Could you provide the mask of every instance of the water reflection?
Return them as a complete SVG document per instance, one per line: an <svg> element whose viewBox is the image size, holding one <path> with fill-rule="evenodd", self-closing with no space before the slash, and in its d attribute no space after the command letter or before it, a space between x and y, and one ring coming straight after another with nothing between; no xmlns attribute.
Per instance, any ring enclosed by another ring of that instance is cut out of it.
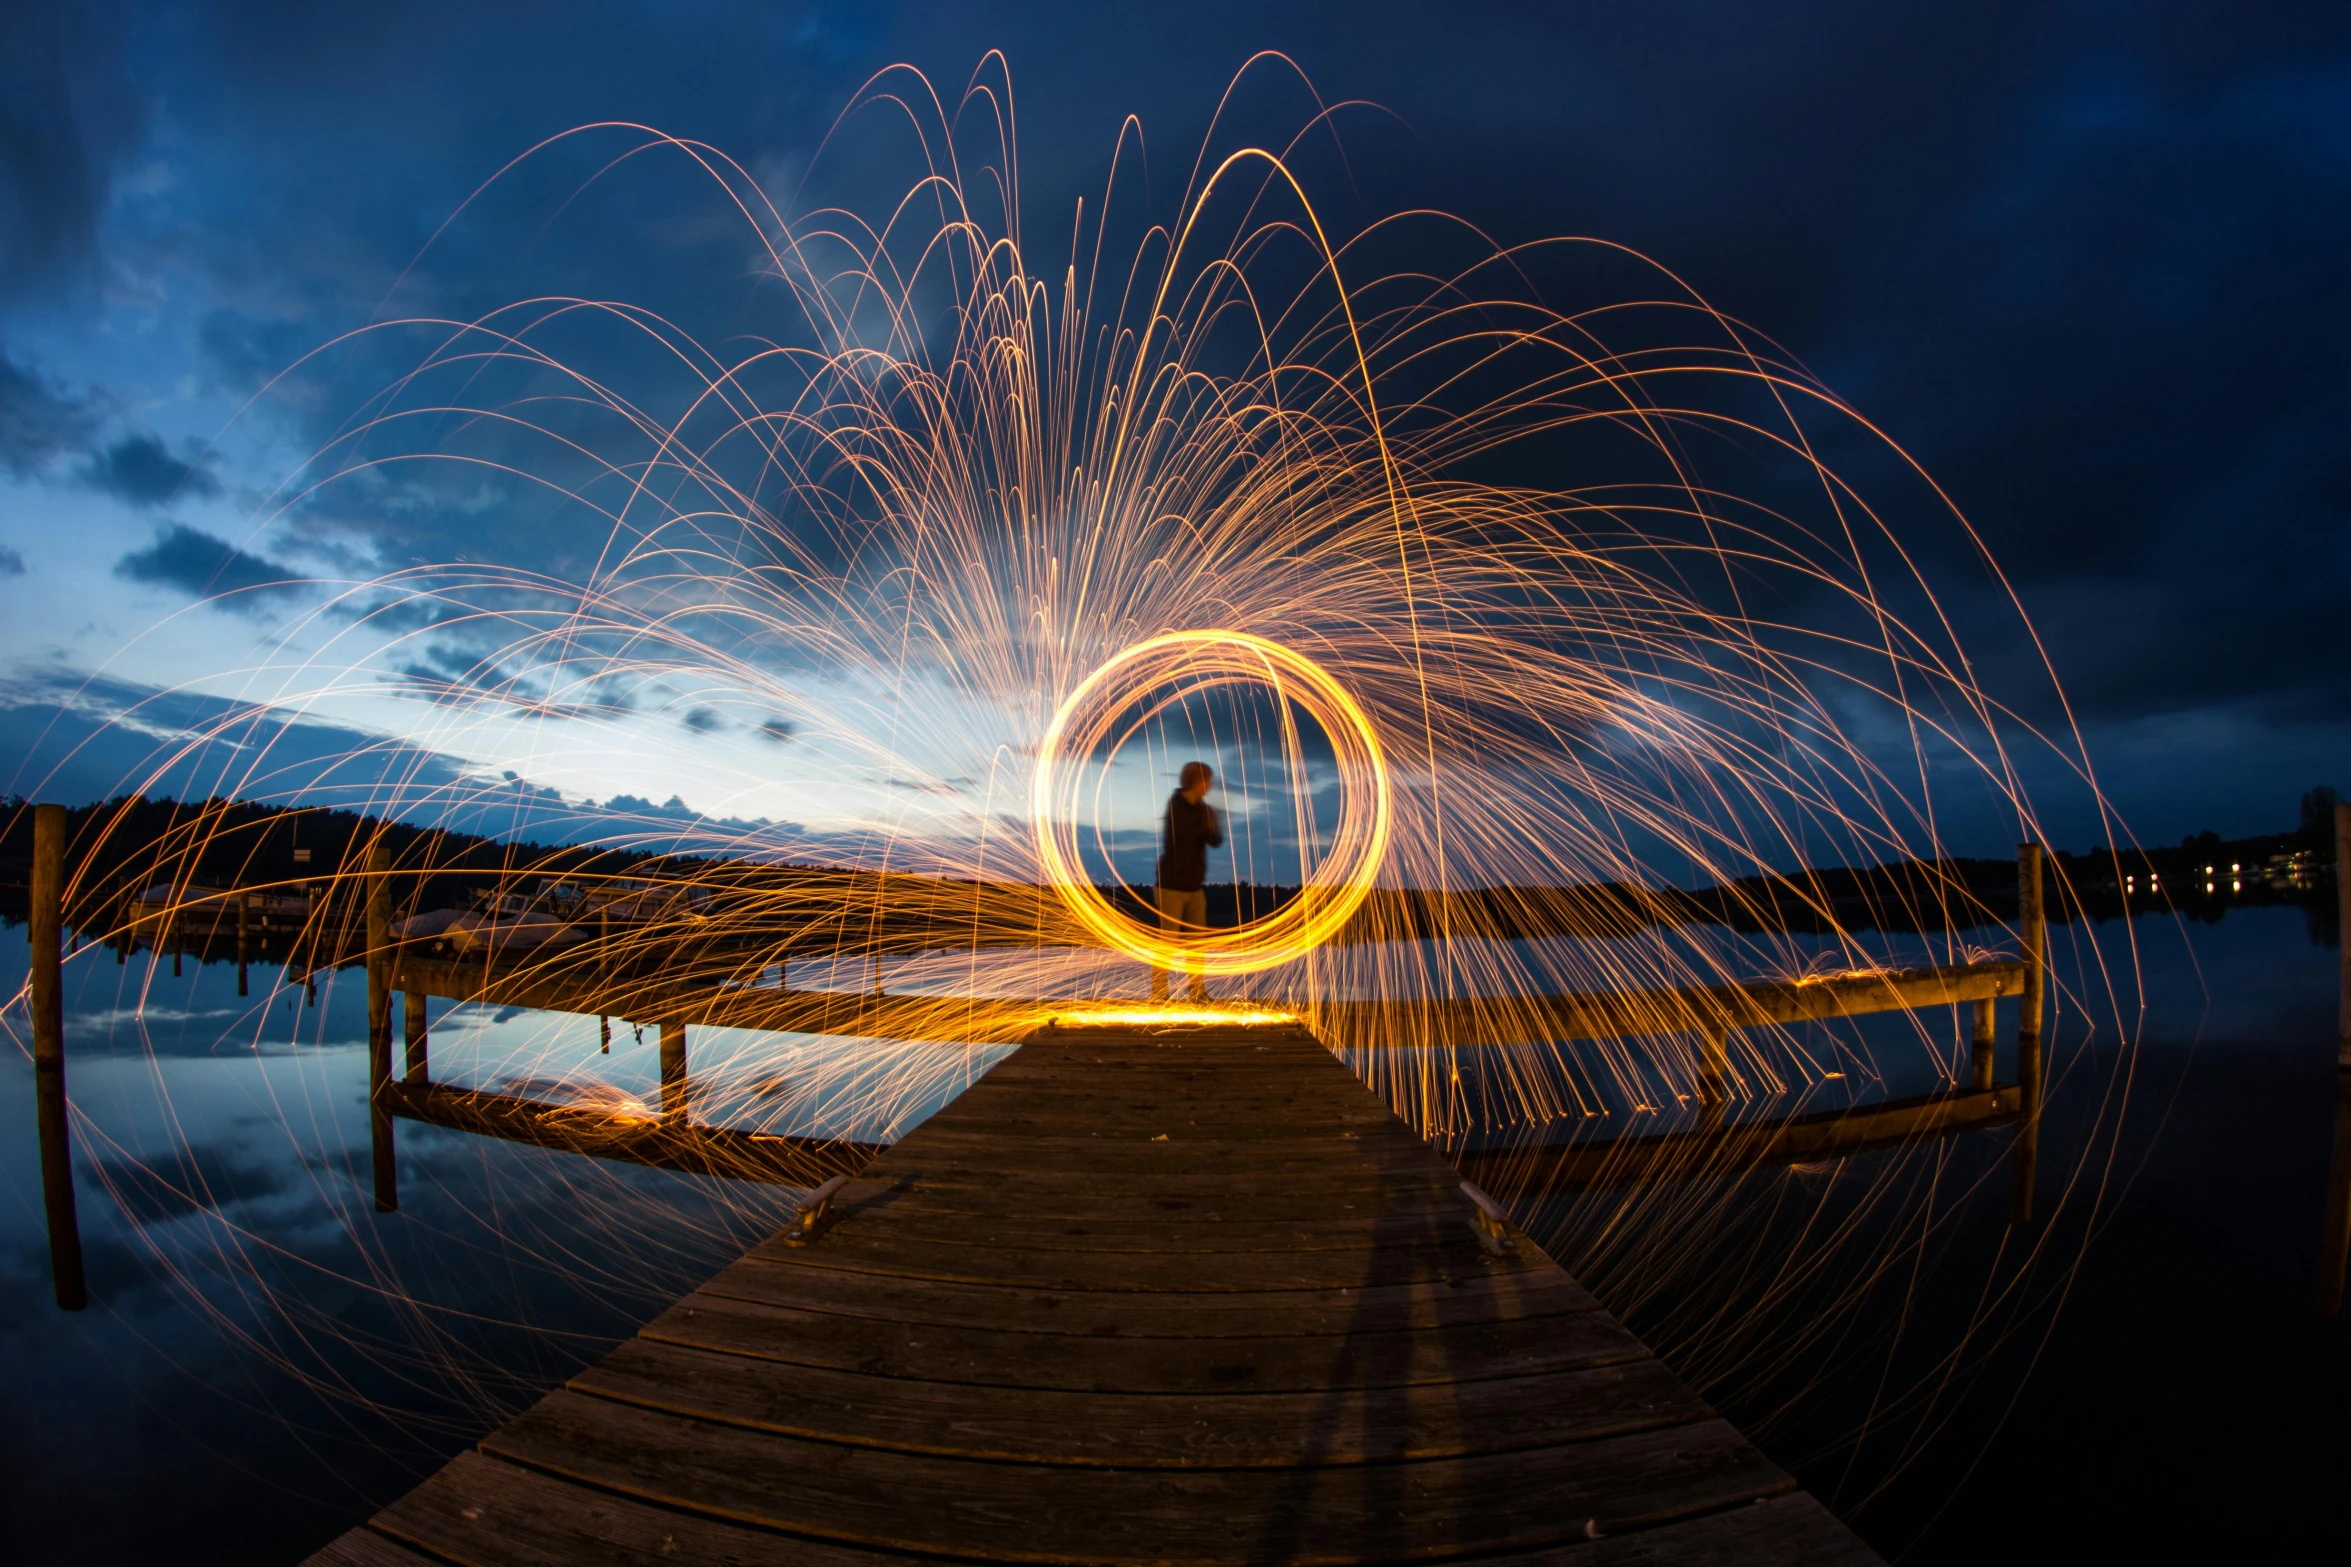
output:
<svg viewBox="0 0 2351 1567"><path fill-rule="evenodd" d="M574 1157L404 1124L399 1142L403 1211L372 1213L368 1193L364 987L358 974L321 975L316 1006L299 987L266 983L240 1001L231 965L193 966L176 986L146 956L67 967L69 1049L93 1311L75 1319L49 1304L37 1174L29 1135L0 1139L0 1167L16 1200L0 1207L0 1349L15 1368L18 1415L4 1441L16 1554L26 1561L298 1559L784 1220L794 1192ZM2192 954L2163 920L2060 927L2048 1163L2080 1200L2005 1273L2004 1133L1974 1133L1905 1160L1868 1157L1760 1173L1703 1196L1632 1203L1623 1192L1558 1193L1527 1215L1530 1229L1783 1460L1897 1546L1948 1494L2022 1381L2017 1358L2040 1347L2051 1290L2129 1302L2138 1338L2166 1322L2182 1333L2184 1306L2132 1282L2179 1266L2184 1233L2246 1286L2233 1309L2306 1316L2332 1072L2333 953L2315 948L2299 908L2242 909L2197 934ZM891 1044L923 1054L910 1094L905 1061L880 1062L874 1043L694 1031L698 1102L714 1121L882 1141L918 1120L994 1057ZM455 1007L433 1019L433 1076L478 1087L651 1103L659 1098L657 1041L617 1031L604 1055L596 1019ZM1804 1047L1823 1065L1803 1104L1921 1091L1954 1079L1967 1061L1967 1019L1875 1016L1805 1026ZM2113 1143L2116 1054L2129 1046L2073 998L2093 993L2117 950L2142 945L2144 1038L2135 1046L2137 1111L2121 1144ZM2121 1304L2076 1308L2043 1358L2071 1397L2111 1397L2141 1373L2065 1347ZM20 1059L0 1071L0 1125L31 1126L31 1071ZM2340 1345L2304 1345L2306 1382L2340 1389ZM1936 943L1887 938L1889 962L1937 956ZM0 984L21 979L21 940L1 944ZM1553 1136L1557 1126L1479 1126L1479 1137ZM1948 1516L1924 1559L1973 1536ZM1988 1310L1973 1290L1986 1277L2015 1296ZM2144 1436L2211 1446L2175 1421ZM1774 1275L1773 1257L1813 1258L1804 1277ZM842 1059L876 1062L863 1090ZM1729 933L1691 932L1741 958ZM893 985L934 982L910 964Z"/></svg>

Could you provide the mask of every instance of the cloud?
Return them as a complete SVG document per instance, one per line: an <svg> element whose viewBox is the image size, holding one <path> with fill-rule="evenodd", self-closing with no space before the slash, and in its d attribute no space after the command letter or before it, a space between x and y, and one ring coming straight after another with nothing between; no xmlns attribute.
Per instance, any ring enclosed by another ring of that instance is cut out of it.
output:
<svg viewBox="0 0 2351 1567"><path fill-rule="evenodd" d="M209 534L176 522L167 524L151 546L125 555L115 564L115 575L127 581L177 589L200 599L234 595L246 607L297 589L307 581L287 567L247 553Z"/></svg>
<svg viewBox="0 0 2351 1567"><path fill-rule="evenodd" d="M731 834L752 833L767 837L779 832L797 835L803 830L795 823L774 821L768 818L710 817L689 806L675 793L658 806L647 798L626 794L616 794L605 801L601 809L609 817L617 817L633 823L647 819L678 824L709 831L722 829ZM590 801L583 809L592 810L594 804ZM687 840L681 837L678 844L685 845Z"/></svg>
<svg viewBox="0 0 2351 1567"><path fill-rule="evenodd" d="M707 707L696 707L686 711L681 720L683 727L696 734L708 734L725 727L723 719L715 710Z"/></svg>
<svg viewBox="0 0 2351 1567"><path fill-rule="evenodd" d="M0 470L17 479L36 477L61 457L88 449L97 420L87 402L73 397L49 379L0 351Z"/></svg>
<svg viewBox="0 0 2351 1567"><path fill-rule="evenodd" d="M793 739L797 733L795 724L778 716L771 716L759 725L757 731L760 737L772 743L784 743Z"/></svg>
<svg viewBox="0 0 2351 1567"><path fill-rule="evenodd" d="M212 497L221 493L220 481L198 464L172 455L158 436L143 434L124 437L90 459L79 471L81 482L136 506L157 507L175 499Z"/></svg>
<svg viewBox="0 0 2351 1567"><path fill-rule="evenodd" d="M0 780L8 791L81 804L126 791L194 798L215 794L375 808L434 810L478 792L463 760L346 725L308 720L263 706L60 668L18 667L0 676Z"/></svg>
<svg viewBox="0 0 2351 1567"><path fill-rule="evenodd" d="M25 575L27 570L22 554L12 547L0 546L0 577L15 577Z"/></svg>
<svg viewBox="0 0 2351 1567"><path fill-rule="evenodd" d="M959 796L969 792L975 781L971 777L959 776L955 778L914 780L895 778L887 779L888 787L901 791L946 796Z"/></svg>
<svg viewBox="0 0 2351 1567"><path fill-rule="evenodd" d="M93 1160L94 1172L121 1205L130 1222L143 1227L270 1196L287 1189L292 1171L242 1146L218 1142L187 1145L171 1163L149 1165L127 1155Z"/></svg>
<svg viewBox="0 0 2351 1567"><path fill-rule="evenodd" d="M0 299L71 282L91 260L112 174L134 151L146 131L146 104L131 82L122 56L123 22L96 7L28 4L0 7L0 236Z"/></svg>

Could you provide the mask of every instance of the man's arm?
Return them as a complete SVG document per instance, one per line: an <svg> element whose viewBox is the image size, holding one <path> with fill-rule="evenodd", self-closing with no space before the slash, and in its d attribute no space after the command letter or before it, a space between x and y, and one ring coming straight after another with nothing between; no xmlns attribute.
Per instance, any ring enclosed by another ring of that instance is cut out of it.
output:
<svg viewBox="0 0 2351 1567"><path fill-rule="evenodd" d="M1203 815L1204 841L1209 848L1221 848L1225 842L1219 814L1214 806L1205 801L1200 802Z"/></svg>

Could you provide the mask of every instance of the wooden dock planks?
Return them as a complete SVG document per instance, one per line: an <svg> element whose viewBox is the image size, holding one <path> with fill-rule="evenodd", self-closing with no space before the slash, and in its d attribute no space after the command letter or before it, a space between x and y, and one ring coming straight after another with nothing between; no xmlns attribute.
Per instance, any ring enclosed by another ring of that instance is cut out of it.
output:
<svg viewBox="0 0 2351 1567"><path fill-rule="evenodd" d="M1877 1558L1701 1402L1524 1236L1501 1258L1480 1249L1457 1175L1301 1029L1233 1028L1156 1035L1088 1028L1041 1035L860 1174L807 1245L766 1242L313 1562L338 1567L707 1562L876 1567L883 1561L1196 1564L1274 1562L1777 1563L1856 1567Z"/></svg>

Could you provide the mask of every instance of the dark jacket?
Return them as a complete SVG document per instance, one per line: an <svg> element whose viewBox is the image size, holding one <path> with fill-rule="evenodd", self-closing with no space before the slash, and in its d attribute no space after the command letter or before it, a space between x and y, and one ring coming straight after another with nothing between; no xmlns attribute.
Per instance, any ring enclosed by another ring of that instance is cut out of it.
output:
<svg viewBox="0 0 2351 1567"><path fill-rule="evenodd" d="M1204 800L1196 803L1186 800L1180 790L1171 795L1164 820L1162 854L1159 862L1157 886L1176 891L1199 891L1206 883L1206 850L1224 845L1224 835L1217 811Z"/></svg>

